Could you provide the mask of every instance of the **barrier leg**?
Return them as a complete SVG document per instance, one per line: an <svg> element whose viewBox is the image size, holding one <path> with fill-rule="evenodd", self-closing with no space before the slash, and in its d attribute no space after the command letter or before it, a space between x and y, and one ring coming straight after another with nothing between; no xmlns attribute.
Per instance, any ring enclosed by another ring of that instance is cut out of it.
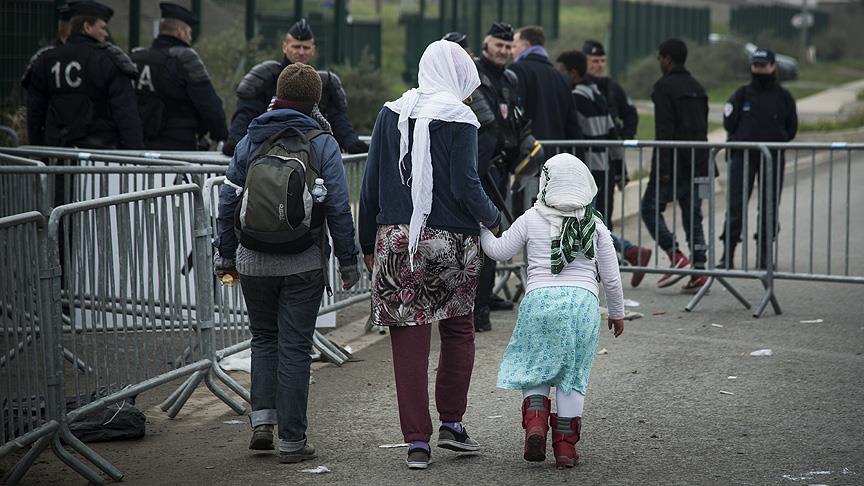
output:
<svg viewBox="0 0 864 486"><path fill-rule="evenodd" d="M764 279L762 282L765 289L765 292L760 303L757 307L752 316L758 318L763 314L769 303L771 304L776 315L782 314L782 311L774 293L773 285Z"/></svg>
<svg viewBox="0 0 864 486"><path fill-rule="evenodd" d="M51 443L52 449L59 459L72 469L89 481L91 484L100 485L105 484L104 480L95 472L65 450L59 440L59 434L55 434Z"/></svg>
<svg viewBox="0 0 864 486"><path fill-rule="evenodd" d="M722 277L718 277L717 279L735 298L741 302L745 309L750 309L751 305L748 300L747 300L730 284Z"/></svg>
<svg viewBox="0 0 864 486"><path fill-rule="evenodd" d="M115 481L119 481L125 476L122 472L86 445L73 435L66 424L62 424L59 433L62 438L69 446L104 472Z"/></svg>
<svg viewBox="0 0 864 486"><path fill-rule="evenodd" d="M17 485L35 461L35 460L51 443L54 434L52 433L38 440L30 449L19 461L11 471L3 479L3 484L11 486Z"/></svg>
<svg viewBox="0 0 864 486"><path fill-rule="evenodd" d="M231 408L237 415L242 415L246 413L246 408L242 405L238 403L214 382L212 378L212 374L207 373L204 380L207 387L213 394Z"/></svg>
<svg viewBox="0 0 864 486"><path fill-rule="evenodd" d="M167 411L169 418L175 418L188 399L207 374L207 371L199 371L192 375L191 380L187 386L181 388L182 390L173 403Z"/></svg>
<svg viewBox="0 0 864 486"><path fill-rule="evenodd" d="M713 284L715 280L715 277L709 277L708 281L702 286L694 297L687 304L684 309L688 312L692 312L701 300L708 292L710 288Z"/></svg>
<svg viewBox="0 0 864 486"><path fill-rule="evenodd" d="M177 400L180 395L196 378L196 374L192 374L160 404L160 408L163 412L167 412L170 408Z"/></svg>
<svg viewBox="0 0 864 486"><path fill-rule="evenodd" d="M217 378L225 384L230 389L240 396L243 400L251 405L251 399L250 392L247 390L229 375L216 364L214 364L213 371Z"/></svg>

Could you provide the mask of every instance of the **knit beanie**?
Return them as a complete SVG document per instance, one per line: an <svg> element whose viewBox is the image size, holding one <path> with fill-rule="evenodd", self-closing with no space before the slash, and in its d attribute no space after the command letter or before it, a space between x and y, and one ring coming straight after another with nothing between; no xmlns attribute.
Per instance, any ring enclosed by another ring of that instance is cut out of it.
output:
<svg viewBox="0 0 864 486"><path fill-rule="evenodd" d="M277 98L289 101L319 103L321 98L322 88L322 84L320 76L314 68L308 65L301 63L292 63L283 69L278 78L276 90L276 94Z"/></svg>

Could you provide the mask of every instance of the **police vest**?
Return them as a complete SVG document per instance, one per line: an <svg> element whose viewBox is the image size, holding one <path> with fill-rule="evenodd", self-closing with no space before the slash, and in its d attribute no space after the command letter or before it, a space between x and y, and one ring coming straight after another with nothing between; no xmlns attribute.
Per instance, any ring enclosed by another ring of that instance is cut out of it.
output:
<svg viewBox="0 0 864 486"><path fill-rule="evenodd" d="M198 123L194 106L186 94L184 80L180 71L180 63L172 61L177 58L177 49L138 48L132 51L131 58L138 68L139 75L134 84L138 98L138 106L145 140L153 140L162 135L173 134L176 138L179 132L183 132L194 137L194 133L197 129Z"/></svg>

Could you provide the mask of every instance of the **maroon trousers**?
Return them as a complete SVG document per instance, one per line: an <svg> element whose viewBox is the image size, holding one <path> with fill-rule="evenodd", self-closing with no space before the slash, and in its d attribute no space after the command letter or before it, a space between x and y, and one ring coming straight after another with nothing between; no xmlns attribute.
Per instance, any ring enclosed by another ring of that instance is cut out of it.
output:
<svg viewBox="0 0 864 486"><path fill-rule="evenodd" d="M427 325L413 326L390 326L390 333L401 430L406 442L417 441L429 442L433 431L429 410L428 381L428 370L432 325ZM439 332L441 339L441 348L436 379L435 398L440 421L460 422L467 407L467 396L473 367L475 350L473 314L462 316L439 321Z"/></svg>

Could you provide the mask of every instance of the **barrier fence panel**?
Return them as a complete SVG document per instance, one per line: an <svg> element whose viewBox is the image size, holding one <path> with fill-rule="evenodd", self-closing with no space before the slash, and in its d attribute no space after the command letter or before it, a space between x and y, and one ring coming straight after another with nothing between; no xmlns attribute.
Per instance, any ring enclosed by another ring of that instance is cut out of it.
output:
<svg viewBox="0 0 864 486"><path fill-rule="evenodd" d="M47 423L48 371L45 366L49 346L41 332L45 322L44 308L45 304L40 288L41 273L44 268L40 256L39 238L44 234L44 217L41 213L32 211L0 219L0 259L3 263L3 269L0 273L0 367L0 446L26 435L33 434ZM1 449L0 458L6 453L6 449Z"/></svg>
<svg viewBox="0 0 864 486"><path fill-rule="evenodd" d="M43 174L0 174L0 217L9 216L30 211L37 211L47 214L50 209L50 201L46 199L47 195L45 190L48 186L48 177ZM0 153L0 166L19 166L44 167L42 162L26 158Z"/></svg>
<svg viewBox="0 0 864 486"><path fill-rule="evenodd" d="M850 259L850 245L864 238L864 232L854 224L857 206L851 183L864 163L864 144L785 144L621 141L603 142L545 141L547 157L562 152L576 153L593 168L608 167L611 171L592 171L599 188L595 206L605 215L624 272L709 277L707 284L698 289L685 310L692 310L717 280L748 309L751 305L727 280L738 278L761 280L764 292L753 313L758 317L770 303L777 314L781 309L774 293L774 279L864 283L864 268L856 267ZM666 252L677 247L691 259L689 267L672 269ZM666 184L654 184L648 175L658 168L658 155L669 164ZM641 262L632 247L651 249L652 260ZM628 175L629 183L620 188L615 171ZM535 193L525 195L528 204ZM659 218L665 213L665 226ZM608 211L611 202L615 209Z"/></svg>

